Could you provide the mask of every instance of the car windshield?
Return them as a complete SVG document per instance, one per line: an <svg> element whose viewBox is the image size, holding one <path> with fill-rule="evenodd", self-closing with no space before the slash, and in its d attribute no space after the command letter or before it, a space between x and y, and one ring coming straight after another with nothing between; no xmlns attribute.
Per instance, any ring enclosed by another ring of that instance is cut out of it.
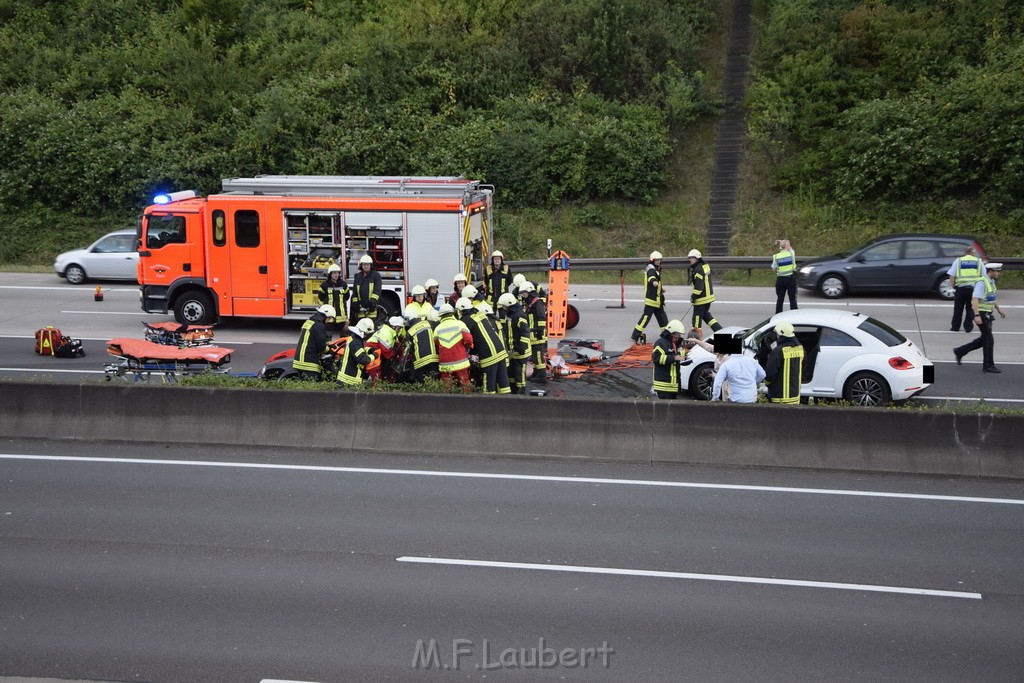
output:
<svg viewBox="0 0 1024 683"><path fill-rule="evenodd" d="M887 346L892 347L898 346L907 342L907 339L897 331L886 324L874 318L868 318L857 327L859 329L874 337Z"/></svg>
<svg viewBox="0 0 1024 683"><path fill-rule="evenodd" d="M759 330L770 322L771 318L764 320L745 331L740 336L744 343L751 339L752 335L758 332Z"/></svg>

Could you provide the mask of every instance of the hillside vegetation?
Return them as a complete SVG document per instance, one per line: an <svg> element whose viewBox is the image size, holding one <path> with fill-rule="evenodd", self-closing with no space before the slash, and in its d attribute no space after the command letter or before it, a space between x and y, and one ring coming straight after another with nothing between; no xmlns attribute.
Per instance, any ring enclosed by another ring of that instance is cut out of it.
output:
<svg viewBox="0 0 1024 683"><path fill-rule="evenodd" d="M496 185L497 244L514 258L540 257L546 237L577 256L640 256L655 248L672 255L703 244L729 3L718 0L149 0L0 0L0 263L47 263L53 254L133 221L156 192L177 189L218 190L221 177L261 174L467 175ZM750 139L732 252L766 255L773 237L789 236L802 254L823 253L890 231L934 230L978 234L993 254L1024 256L1024 11L1015 0L761 0L750 98Z"/></svg>

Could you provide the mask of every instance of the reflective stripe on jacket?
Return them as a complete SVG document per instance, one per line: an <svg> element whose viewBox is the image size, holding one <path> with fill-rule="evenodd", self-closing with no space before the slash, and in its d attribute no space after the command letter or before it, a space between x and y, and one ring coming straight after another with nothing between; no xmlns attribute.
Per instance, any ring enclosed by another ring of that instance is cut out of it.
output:
<svg viewBox="0 0 1024 683"><path fill-rule="evenodd" d="M976 257L963 256L956 260L955 275L955 286L972 286L984 277L982 270L981 260Z"/></svg>
<svg viewBox="0 0 1024 683"><path fill-rule="evenodd" d="M769 390L769 396L773 402L789 404L797 404L800 400L801 377L803 360L805 355L803 347L795 337L781 337L776 347L769 356L765 369L766 377L765 381Z"/></svg>
<svg viewBox="0 0 1024 683"><path fill-rule="evenodd" d="M438 354L439 368L440 372L452 372L469 368L468 351L472 347L473 338L469 330L463 322L452 315L448 314L443 317L434 331L436 345Z"/></svg>
<svg viewBox="0 0 1024 683"><path fill-rule="evenodd" d="M362 384L364 377L364 367L376 358L365 346L362 337L354 334L348 337L345 350L336 379L340 383L351 386Z"/></svg>
<svg viewBox="0 0 1024 683"><path fill-rule="evenodd" d="M296 347L296 351L292 366L295 370L317 372L321 371L320 358L326 349L328 336L323 314L317 313L312 317L304 322L301 328L300 337Z"/></svg>
<svg viewBox="0 0 1024 683"><path fill-rule="evenodd" d="M772 269L776 271L778 276L789 276L794 273L796 263L794 250L784 250L773 255Z"/></svg>
<svg viewBox="0 0 1024 683"><path fill-rule="evenodd" d="M475 353L479 358L480 367L485 368L507 360L508 356L502 340L492 320L482 312L476 311L472 315L463 317L463 321L473 337L473 346Z"/></svg>
<svg viewBox="0 0 1024 683"><path fill-rule="evenodd" d="M644 305L659 308L663 306L664 300L660 271L653 263L649 263L645 270L645 284Z"/></svg>
<svg viewBox="0 0 1024 683"><path fill-rule="evenodd" d="M675 361L676 350L671 338L671 333L665 331L653 345L652 354L652 361L654 365L653 376L653 386L656 391L662 392L679 393L679 372L678 365Z"/></svg>
<svg viewBox="0 0 1024 683"><path fill-rule="evenodd" d="M991 278L982 276L982 280L985 290L985 294L984 298L979 298L978 310L981 312L993 313L995 306L997 288L995 283Z"/></svg>
<svg viewBox="0 0 1024 683"><path fill-rule="evenodd" d="M435 339L432 325L426 319L420 319L409 328L407 332L412 347L413 357L413 368L420 369L438 361L438 355L435 346Z"/></svg>

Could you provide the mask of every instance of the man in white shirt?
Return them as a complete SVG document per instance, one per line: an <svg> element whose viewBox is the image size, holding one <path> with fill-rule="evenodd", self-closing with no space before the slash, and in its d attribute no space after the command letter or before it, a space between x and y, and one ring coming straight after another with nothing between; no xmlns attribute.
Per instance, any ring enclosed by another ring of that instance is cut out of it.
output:
<svg viewBox="0 0 1024 683"><path fill-rule="evenodd" d="M729 401L740 403L757 403L758 386L766 377L765 372L754 358L738 354L730 354L722 361L721 366L715 376L712 391L711 401L722 400L722 383L728 381L729 391Z"/></svg>

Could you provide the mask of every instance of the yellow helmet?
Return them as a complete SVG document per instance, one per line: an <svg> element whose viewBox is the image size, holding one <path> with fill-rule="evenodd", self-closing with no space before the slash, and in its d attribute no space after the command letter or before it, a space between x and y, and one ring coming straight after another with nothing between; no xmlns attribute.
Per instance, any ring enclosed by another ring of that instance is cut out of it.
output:
<svg viewBox="0 0 1024 683"><path fill-rule="evenodd" d="M777 335L781 337L795 337L795 332L794 327L790 322L782 321L775 325L774 329Z"/></svg>
<svg viewBox="0 0 1024 683"><path fill-rule="evenodd" d="M668 322L665 329L673 334L685 335L685 328L682 322L677 319L673 319Z"/></svg>

